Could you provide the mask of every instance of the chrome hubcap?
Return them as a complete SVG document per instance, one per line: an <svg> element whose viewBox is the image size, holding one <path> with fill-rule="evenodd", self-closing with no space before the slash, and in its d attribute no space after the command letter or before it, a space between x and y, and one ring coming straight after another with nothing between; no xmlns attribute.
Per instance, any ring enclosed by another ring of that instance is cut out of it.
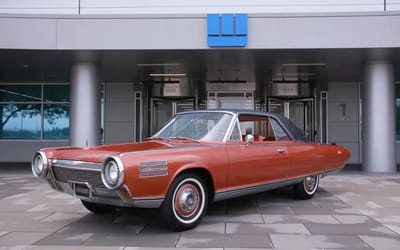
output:
<svg viewBox="0 0 400 250"><path fill-rule="evenodd" d="M200 203L200 196L199 192L195 186L191 184L185 184L182 186L177 190L175 202L175 210L179 216L183 218L187 218L193 215L198 211Z"/></svg>
<svg viewBox="0 0 400 250"><path fill-rule="evenodd" d="M306 177L306 183L308 187L313 187L315 182L315 178L313 177Z"/></svg>
<svg viewBox="0 0 400 250"><path fill-rule="evenodd" d="M187 212L192 210L194 207L196 203L196 198L194 193L193 190L189 189L185 189L182 193L179 199L179 205L183 210Z"/></svg>
<svg viewBox="0 0 400 250"><path fill-rule="evenodd" d="M308 192L312 192L314 189L316 185L317 180L317 176L309 176L305 178L304 183L304 187Z"/></svg>

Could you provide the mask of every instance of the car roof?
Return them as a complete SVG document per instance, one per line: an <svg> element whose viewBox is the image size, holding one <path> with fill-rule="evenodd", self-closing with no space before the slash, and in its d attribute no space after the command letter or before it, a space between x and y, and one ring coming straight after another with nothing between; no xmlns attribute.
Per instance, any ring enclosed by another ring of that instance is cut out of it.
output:
<svg viewBox="0 0 400 250"><path fill-rule="evenodd" d="M228 113L230 114L239 116L240 115L251 115L266 116L274 118L286 131L288 133L292 140L299 141L305 141L305 138L303 132L291 121L287 118L281 115L272 112L256 111L252 110L236 109L208 109L206 110L199 110L187 111L179 113L177 115L181 114L192 113L216 112Z"/></svg>

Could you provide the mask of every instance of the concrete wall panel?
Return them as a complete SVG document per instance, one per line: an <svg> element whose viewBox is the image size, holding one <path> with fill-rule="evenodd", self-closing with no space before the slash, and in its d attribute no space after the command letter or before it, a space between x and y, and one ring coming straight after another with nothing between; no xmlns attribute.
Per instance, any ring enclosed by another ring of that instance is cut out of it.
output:
<svg viewBox="0 0 400 250"><path fill-rule="evenodd" d="M359 83L355 82L328 82L328 89L328 138L329 142L334 142L341 145L347 146L351 151L352 155L348 163L361 164L360 153L359 122Z"/></svg>
<svg viewBox="0 0 400 250"><path fill-rule="evenodd" d="M8 35L0 37L0 48L41 49L157 49L207 49L206 36L206 14L179 16L174 15L160 16L138 16L134 17L102 16L90 17L86 16L34 18L0 18L0 33ZM340 15L324 16L320 15L312 16L289 16L285 15L273 16L265 14L249 16L248 39L247 49L270 49L341 48L373 48L398 47L400 43L400 34L397 30L397 25L400 21L400 16L394 15Z"/></svg>
<svg viewBox="0 0 400 250"><path fill-rule="evenodd" d="M400 34L397 30L397 25L400 21L400 16L328 16L280 17L249 17L249 35L247 48L261 49L328 48L354 48L395 47L400 45ZM206 17L198 17L174 18L166 17L161 20L156 18L140 19L65 19L58 21L58 49L113 49L117 48L122 49L203 49L207 48L206 37ZM375 31L371 36L371 29Z"/></svg>
<svg viewBox="0 0 400 250"><path fill-rule="evenodd" d="M102 0L81 0L81 12L87 14L172 14L188 14L221 13L299 13L322 12L378 11L382 11L384 8L383 2L378 0L354 0L350 1L342 0L327 0L323 1L317 0L275 0L265 1L253 0L243 1L221 0L194 0L190 1L182 0L172 0L167 3L162 0L137 0L133 1L127 0L116 0L112 1Z"/></svg>
<svg viewBox="0 0 400 250"><path fill-rule="evenodd" d="M189 18L185 19L173 18L157 19L159 18L149 19L64 19L58 21L58 29L57 40L59 49L110 49L114 48L123 49L191 49L206 48L206 29L205 18Z"/></svg>
<svg viewBox="0 0 400 250"><path fill-rule="evenodd" d="M329 107L329 116L328 118L329 122L335 122L340 121L341 123L345 123L354 122L358 124L359 120L359 103L357 102L350 102L342 100L341 100L330 103Z"/></svg>
<svg viewBox="0 0 400 250"><path fill-rule="evenodd" d="M400 0L386 0L386 10L389 11L400 11Z"/></svg>
<svg viewBox="0 0 400 250"><path fill-rule="evenodd" d="M42 148L53 147L68 146L70 142L66 141L0 141L0 146L1 158L0 162L30 162L35 152Z"/></svg>
<svg viewBox="0 0 400 250"><path fill-rule="evenodd" d="M134 141L134 135L133 124L130 122L118 122L109 121L105 122L105 144L116 143L130 142Z"/></svg>
<svg viewBox="0 0 400 250"><path fill-rule="evenodd" d="M111 103L118 102L132 102L133 96L134 98L134 90L133 83L117 82L107 82L106 96L107 102L113 102Z"/></svg>
<svg viewBox="0 0 400 250"><path fill-rule="evenodd" d="M291 48L364 48L387 47L397 47L400 43L400 33L396 31L396 23L400 22L400 16L369 16L335 16L303 17L283 17L249 18L249 38L248 47L255 48L274 48L278 49ZM373 29L374 33L370 34ZM258 34L255 36L250 34Z"/></svg>
<svg viewBox="0 0 400 250"><path fill-rule="evenodd" d="M79 0L33 0L35 1L29 0L0 0L0 13L17 14L79 14Z"/></svg>
<svg viewBox="0 0 400 250"><path fill-rule="evenodd" d="M133 83L127 82L112 83L108 82L105 85L105 119L104 126L105 144L113 143L134 141L134 103L135 101L134 96L134 92Z"/></svg>
<svg viewBox="0 0 400 250"><path fill-rule="evenodd" d="M216 13L305 13L350 12L384 11L384 1L374 0L354 0L350 1L342 0L275 0L265 1L253 0L243 1L221 0L194 0L190 1L182 0L172 0L167 2L162 0L114 0L112 1L106 0L23 0L0 0L0 13L58 14L62 13L67 14L169 14L193 14ZM398 0L387 1L387 9L395 9L399 3Z"/></svg>
<svg viewBox="0 0 400 250"><path fill-rule="evenodd" d="M56 27L57 27L55 19L12 18L0 18L0 48L9 49L54 49L57 47L56 38Z"/></svg>
<svg viewBox="0 0 400 250"><path fill-rule="evenodd" d="M339 121L337 122L330 122L329 125L329 142L335 142L339 144L343 143L347 143L358 142L359 136L358 121L356 122L343 122Z"/></svg>

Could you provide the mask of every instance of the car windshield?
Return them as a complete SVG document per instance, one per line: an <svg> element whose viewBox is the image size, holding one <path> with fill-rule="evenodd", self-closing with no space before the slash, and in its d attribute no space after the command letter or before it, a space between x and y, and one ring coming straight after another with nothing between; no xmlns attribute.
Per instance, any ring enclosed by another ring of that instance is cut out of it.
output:
<svg viewBox="0 0 400 250"><path fill-rule="evenodd" d="M189 113L179 114L170 122L150 139L164 138L167 139L186 139L200 141L200 140L209 141L223 141L223 140L231 122L232 118L231 114L215 112L200 112L198 113Z"/></svg>

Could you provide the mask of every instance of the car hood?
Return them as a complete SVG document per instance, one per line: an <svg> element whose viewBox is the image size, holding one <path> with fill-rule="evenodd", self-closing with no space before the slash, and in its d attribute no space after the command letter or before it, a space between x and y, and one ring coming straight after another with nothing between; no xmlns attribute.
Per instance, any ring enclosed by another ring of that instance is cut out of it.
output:
<svg viewBox="0 0 400 250"><path fill-rule="evenodd" d="M156 150L169 149L182 146L174 143L169 143L158 141L146 141L144 142L132 143L118 144L98 146L86 148L69 147L61 148L51 148L42 150L45 152L49 159L53 159L72 160L90 162L101 162L107 157L113 155L117 155L122 153L131 152L141 151Z"/></svg>

